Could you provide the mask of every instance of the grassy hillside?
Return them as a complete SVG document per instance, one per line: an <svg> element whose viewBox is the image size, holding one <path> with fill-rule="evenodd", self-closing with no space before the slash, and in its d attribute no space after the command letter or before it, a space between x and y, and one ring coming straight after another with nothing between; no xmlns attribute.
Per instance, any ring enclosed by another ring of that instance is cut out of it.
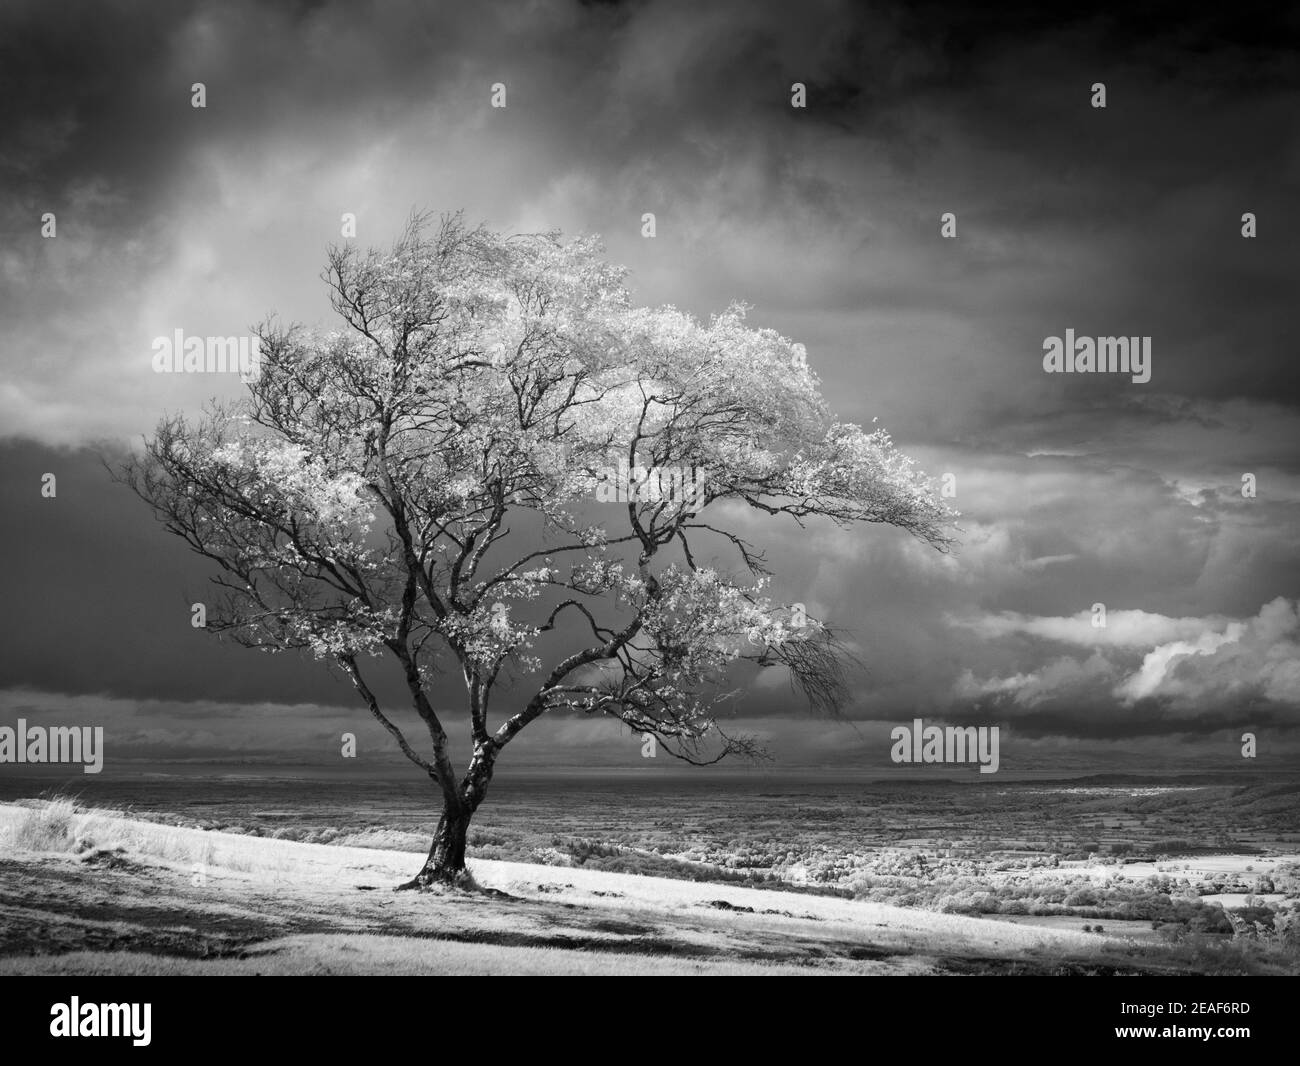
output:
<svg viewBox="0 0 1300 1066"><path fill-rule="evenodd" d="M912 908L839 897L587 869L471 859L476 892L396 893L390 890L414 870L411 853L283 840L166 825L60 801L0 807L0 973L771 973L937 973L1286 972L1288 957L1225 941L1211 950L1118 935Z"/></svg>

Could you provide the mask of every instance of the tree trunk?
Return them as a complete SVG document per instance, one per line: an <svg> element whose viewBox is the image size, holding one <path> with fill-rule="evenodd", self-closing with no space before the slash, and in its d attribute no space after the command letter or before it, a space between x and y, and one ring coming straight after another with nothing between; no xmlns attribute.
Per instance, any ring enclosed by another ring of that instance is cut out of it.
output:
<svg viewBox="0 0 1300 1066"><path fill-rule="evenodd" d="M428 855L422 868L412 881L399 887L412 889L425 888L435 884L455 885L464 881L467 876L465 856L468 829L472 813L462 803L457 810L445 810L438 823Z"/></svg>
<svg viewBox="0 0 1300 1066"><path fill-rule="evenodd" d="M436 884L452 886L467 884L469 877L465 859L468 829L473 815L485 795L492 774L495 750L476 750L468 772L459 789L449 795L444 795L444 808L423 867L411 881L401 885L399 889L424 889Z"/></svg>

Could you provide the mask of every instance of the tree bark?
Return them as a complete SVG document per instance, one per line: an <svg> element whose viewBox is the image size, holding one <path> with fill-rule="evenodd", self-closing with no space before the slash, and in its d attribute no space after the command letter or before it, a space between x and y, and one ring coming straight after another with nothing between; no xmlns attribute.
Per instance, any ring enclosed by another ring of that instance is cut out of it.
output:
<svg viewBox="0 0 1300 1066"><path fill-rule="evenodd" d="M399 887L412 889L425 888L435 884L454 885L465 880L467 873L465 858L467 836L471 814L462 807L458 810L444 810L434 835L428 855L423 866L412 881Z"/></svg>
<svg viewBox="0 0 1300 1066"><path fill-rule="evenodd" d="M468 872L465 860L468 830L473 815L484 798L492 773L495 751L481 748L476 750L468 772L459 789L453 794L444 796L444 808L423 866L411 881L401 885L399 889L423 889L435 885L459 886L468 883Z"/></svg>

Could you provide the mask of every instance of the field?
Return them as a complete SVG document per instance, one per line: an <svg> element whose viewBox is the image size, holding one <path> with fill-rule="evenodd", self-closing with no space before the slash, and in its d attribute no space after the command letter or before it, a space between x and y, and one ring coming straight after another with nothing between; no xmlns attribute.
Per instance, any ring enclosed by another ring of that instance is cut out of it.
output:
<svg viewBox="0 0 1300 1066"><path fill-rule="evenodd" d="M417 867L432 825L425 791L384 781L264 780L110 782L87 785L79 803L21 798L0 807L0 967L6 972L770 972L1105 973L1109 972L1300 973L1300 784L1293 780L1227 781L1196 779L984 783L862 781L720 774L713 777L576 775L507 779L481 811L471 836L471 866L479 893L391 893Z"/></svg>

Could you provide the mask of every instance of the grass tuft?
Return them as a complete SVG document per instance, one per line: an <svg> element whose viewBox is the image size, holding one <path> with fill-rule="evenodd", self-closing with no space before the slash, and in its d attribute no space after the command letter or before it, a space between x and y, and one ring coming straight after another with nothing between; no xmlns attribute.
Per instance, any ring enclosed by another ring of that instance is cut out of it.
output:
<svg viewBox="0 0 1300 1066"><path fill-rule="evenodd" d="M61 852L72 851L78 842L78 835L75 830L75 821L80 809L72 799L65 797L58 797L52 800L43 802L41 806L27 809L15 827L15 846L20 849L43 852Z"/></svg>

